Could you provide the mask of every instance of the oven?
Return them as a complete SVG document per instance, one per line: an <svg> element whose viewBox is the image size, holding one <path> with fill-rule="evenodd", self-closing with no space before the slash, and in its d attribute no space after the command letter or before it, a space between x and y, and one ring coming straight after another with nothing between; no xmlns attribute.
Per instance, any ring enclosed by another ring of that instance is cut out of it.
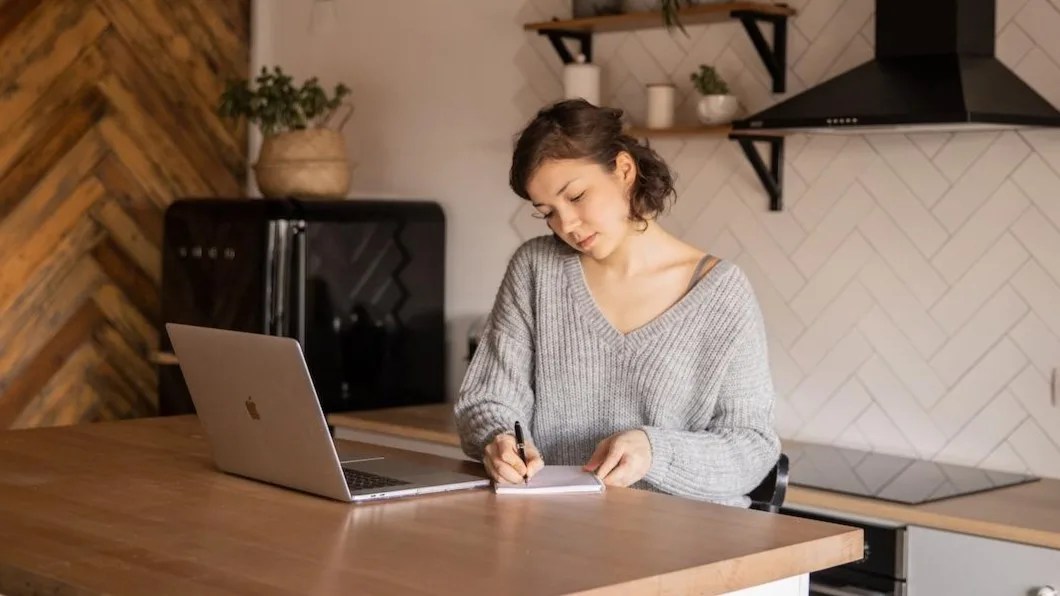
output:
<svg viewBox="0 0 1060 596"><path fill-rule="evenodd" d="M905 527L883 521L849 517L817 509L782 507L781 513L788 515L862 528L864 535L864 555L861 560L816 572L810 574L809 595L814 596L906 596Z"/></svg>

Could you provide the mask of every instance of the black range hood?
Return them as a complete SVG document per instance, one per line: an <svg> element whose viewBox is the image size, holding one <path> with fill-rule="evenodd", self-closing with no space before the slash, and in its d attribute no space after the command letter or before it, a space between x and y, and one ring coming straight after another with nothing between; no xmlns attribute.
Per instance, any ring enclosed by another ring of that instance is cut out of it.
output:
<svg viewBox="0 0 1060 596"><path fill-rule="evenodd" d="M747 118L733 123L733 134L782 131L839 133L953 131L1017 128L1027 126L1060 126L1060 112L995 58L995 2L991 0L878 0L876 8L876 46L875 59Z"/></svg>

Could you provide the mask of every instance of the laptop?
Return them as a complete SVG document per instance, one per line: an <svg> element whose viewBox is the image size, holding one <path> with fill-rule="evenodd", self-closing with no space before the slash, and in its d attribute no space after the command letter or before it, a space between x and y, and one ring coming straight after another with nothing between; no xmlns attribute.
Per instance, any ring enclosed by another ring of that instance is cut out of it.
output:
<svg viewBox="0 0 1060 596"><path fill-rule="evenodd" d="M199 418L209 440L217 467L228 473L345 502L361 502L489 486L489 479L461 473L437 469L401 459L354 453L340 455L331 436L298 341L289 338L169 323L165 324Z"/></svg>

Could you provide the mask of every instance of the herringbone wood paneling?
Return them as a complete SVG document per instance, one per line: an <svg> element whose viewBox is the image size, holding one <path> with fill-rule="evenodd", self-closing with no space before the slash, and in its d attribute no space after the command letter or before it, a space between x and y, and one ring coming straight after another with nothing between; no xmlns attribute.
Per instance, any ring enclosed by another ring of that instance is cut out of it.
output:
<svg viewBox="0 0 1060 596"><path fill-rule="evenodd" d="M220 119L213 110L227 78L245 77L249 58L249 0L5 0L0 3L0 260L0 428L63 424L152 414L157 411L156 373L147 356L157 345L163 209L179 196L239 196L245 167L245 128Z"/></svg>
<svg viewBox="0 0 1060 596"><path fill-rule="evenodd" d="M855 136L795 135L786 140L785 212L768 213L764 193L739 149L723 138L659 139L651 143L677 170L678 201L663 224L691 242L737 263L750 277L762 306L770 339L770 359L778 394L777 424L783 436L1060 477L1060 403L1050 395L1050 380L1060 360L1060 130ZM625 109L634 122L644 121L646 84L670 79L678 89L678 120L691 121L697 99L687 75L702 63L715 64L752 112L783 98L770 94L768 76L738 22L688 28L689 36L657 30L595 35L594 60L602 65L605 103ZM798 12L789 29L789 91L794 94L872 57L875 0L791 0ZM1060 0L997 0L997 57L1056 106L1060 101ZM527 84L513 100L527 118L562 92L560 63L545 38L528 34L515 59ZM523 15L528 22L570 15L567 0L526 0ZM526 239L546 231L519 201L510 222L516 234Z"/></svg>

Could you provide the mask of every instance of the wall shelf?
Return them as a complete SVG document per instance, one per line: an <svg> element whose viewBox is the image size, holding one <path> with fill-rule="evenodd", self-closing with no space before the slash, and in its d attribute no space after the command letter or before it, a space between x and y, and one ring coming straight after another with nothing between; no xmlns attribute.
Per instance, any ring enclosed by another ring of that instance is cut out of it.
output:
<svg viewBox="0 0 1060 596"><path fill-rule="evenodd" d="M563 20L556 20L526 24L523 29L530 31L569 30L596 33L634 30L664 27L661 13L657 11L650 11ZM730 13L740 11L749 11L766 16L790 17L796 14L795 10L787 5L748 1L736 1L688 6L678 10L682 25L690 25L724 21L733 18Z"/></svg>
<svg viewBox="0 0 1060 596"><path fill-rule="evenodd" d="M699 125L677 126L668 128L658 129L636 126L628 127L624 132L631 136L641 138L675 138L693 136L726 136L730 134L731 130L731 125L725 125L709 126Z"/></svg>
<svg viewBox="0 0 1060 596"><path fill-rule="evenodd" d="M738 143L747 158L770 198L770 211L782 211L784 134L759 131L753 133L745 132L733 132L730 125L707 126L703 125L686 125L660 129L633 126L626 129L625 134L640 138L676 138L702 136L725 136L729 139ZM755 142L768 144L769 160L767 164L755 146Z"/></svg>
<svg viewBox="0 0 1060 596"><path fill-rule="evenodd" d="M734 133L729 135L729 139L738 142L770 198L770 211L779 211L783 210L783 170L784 136L779 134L756 134ZM769 145L770 155L769 164L765 163L755 146L755 142L763 142Z"/></svg>
<svg viewBox="0 0 1060 596"><path fill-rule="evenodd" d="M789 17L795 16L796 10L785 4L749 1L737 1L687 6L677 11L683 26L718 22L733 19L740 21L772 79L772 92L783 93L786 87L786 71L787 25ZM644 138L669 138L699 135L725 135L739 144L770 197L770 209L774 211L782 210L784 136L759 131L736 133L726 126L683 126L664 129L653 129L634 127L627 130L629 135ZM592 62L592 36L596 33L627 31L665 27L660 11L647 11L585 18L549 21L525 24L524 29L546 36L564 63L568 64L576 61L563 40L572 39L580 44L580 51L588 61ZM769 158L766 164L754 143L766 143L769 148ZM761 29L761 23L772 23L772 46L767 40Z"/></svg>
<svg viewBox="0 0 1060 596"><path fill-rule="evenodd" d="M773 79L773 91L779 93L785 90L787 31L787 19L796 14L794 9L784 4L747 1L737 1L687 6L678 11L682 26L718 22L731 19L740 20L764 64ZM592 34L597 33L627 31L664 27L661 12L649 11L563 20L556 19L549 21L525 24L523 29L547 36L564 63L571 63L575 59L562 41L572 39L580 43L580 52L586 56L587 62L592 60ZM773 43L771 48L759 26L763 21L773 24Z"/></svg>

